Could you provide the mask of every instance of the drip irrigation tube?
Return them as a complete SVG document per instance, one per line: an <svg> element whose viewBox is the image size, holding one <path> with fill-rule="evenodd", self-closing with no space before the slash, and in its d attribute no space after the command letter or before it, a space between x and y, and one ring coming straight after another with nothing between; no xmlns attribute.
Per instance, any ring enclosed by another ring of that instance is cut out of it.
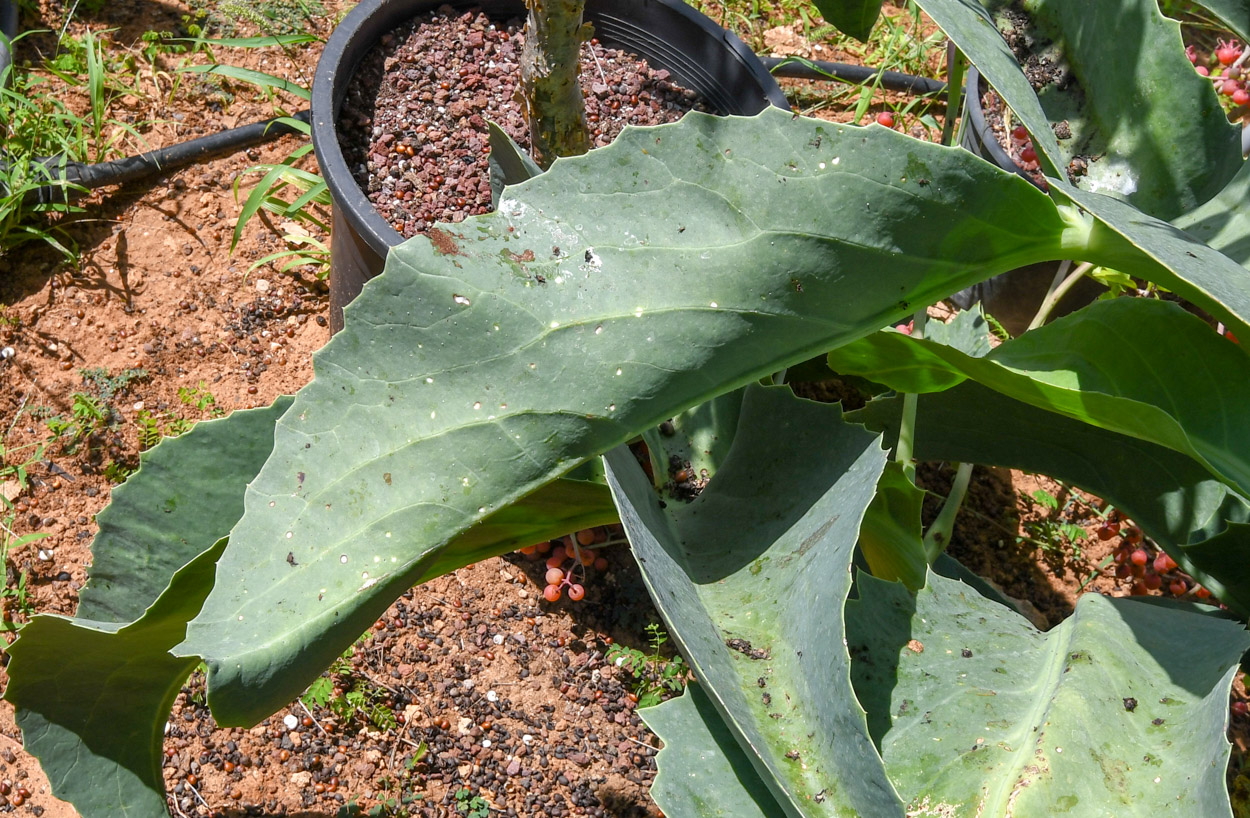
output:
<svg viewBox="0 0 1250 818"><path fill-rule="evenodd" d="M47 168L48 178L56 182L29 191L22 200L27 204L65 203L99 187L121 184L164 173L210 158L244 149L298 130L281 117L227 130L138 155L94 164L66 160L60 156L35 159ZM848 64L787 58L761 57L761 62L776 77L818 80L838 80L856 84L877 82L886 90L918 94L945 93L946 83L928 78ZM0 0L0 77L13 65L11 43L18 33L18 8L15 0ZM311 118L306 109L290 117L308 124ZM0 194L7 192L0 181Z"/></svg>
<svg viewBox="0 0 1250 818"><path fill-rule="evenodd" d="M884 71L864 66L824 61L816 61L791 57L760 57L760 61L776 77L816 80L838 80L855 84L867 84L876 82L879 73L881 87L891 91L922 95L926 94L945 93L947 85L941 81L888 70Z"/></svg>
<svg viewBox="0 0 1250 818"><path fill-rule="evenodd" d="M303 110L289 117L280 117L241 126L141 154L94 164L79 162L65 162L62 170L61 156L38 160L48 168L49 178L56 178L58 183L31 189L22 200L27 204L67 202L95 188L126 183L160 173L165 173L207 159L235 152L270 140L282 135L301 132L288 121L292 119L308 124L310 120L309 110Z"/></svg>

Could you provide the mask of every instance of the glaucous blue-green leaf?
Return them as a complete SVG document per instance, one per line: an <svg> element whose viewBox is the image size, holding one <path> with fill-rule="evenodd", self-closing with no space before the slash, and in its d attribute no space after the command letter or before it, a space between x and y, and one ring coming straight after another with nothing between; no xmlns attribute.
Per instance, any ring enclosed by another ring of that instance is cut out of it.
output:
<svg viewBox="0 0 1250 818"><path fill-rule="evenodd" d="M826 20L840 31L858 40L866 42L880 13L883 0L815 0L816 8Z"/></svg>
<svg viewBox="0 0 1250 818"><path fill-rule="evenodd" d="M680 495L695 491L719 466L730 449L739 423L744 390L737 390L713 398L674 416L669 423L646 431L643 435L651 460L654 482L669 496L680 499ZM677 471L689 471L689 479L680 484L674 479Z"/></svg>
<svg viewBox="0 0 1250 818"><path fill-rule="evenodd" d="M1036 93L1021 68L1017 59L999 31L992 14L977 0L917 0L917 5L923 9L976 67L983 77L1007 103L1016 119L1025 125L1030 134L1041 163L1048 175L1057 175L1069 160L1065 158Z"/></svg>
<svg viewBox="0 0 1250 818"><path fill-rule="evenodd" d="M926 322L923 337L931 342L946 345L970 357L979 358L991 352L992 346L990 340L989 325L981 311L974 306L974 309L962 310L945 323L932 319Z"/></svg>
<svg viewBox="0 0 1250 818"><path fill-rule="evenodd" d="M1240 37L1243 43L1250 42L1250 5L1244 0L1195 0L1195 5L1204 8L1211 13L1230 31Z"/></svg>
<svg viewBox="0 0 1250 818"><path fill-rule="evenodd" d="M1084 251L1076 250L1072 256L1156 282L1193 303L1223 322L1241 337L1250 337L1250 273L1235 260L1205 244L1193 234L1145 214L1129 205L1111 197L1078 189L1057 180L1051 180L1051 192L1058 200L1076 204L1092 218ZM1226 246L1235 246L1235 235L1229 235Z"/></svg>
<svg viewBox="0 0 1250 818"><path fill-rule="evenodd" d="M918 459L982 463L1049 475L1105 499L1124 512L1184 568L1242 616L1250 612L1250 505L1191 458L1160 446L1103 429L1017 401L970 381L947 391L919 396L913 450ZM888 444L897 436L902 400L884 397L847 416L874 431L884 431Z"/></svg>
<svg viewBox="0 0 1250 818"><path fill-rule="evenodd" d="M855 662L856 689L875 716L885 709L889 723L878 722L880 747L890 778L914 815L982 815L1051 818L1056 815L1107 816L1156 816L1164 804L1178 815L1231 816L1224 779L1230 747L1225 738L1229 690L1241 655L1250 645L1250 637L1240 623L1206 614L1190 603L1153 604L1088 594L1080 598L1074 615L1044 634L1026 619L977 595L966 585L930 573L926 587L915 597L866 575L859 578L859 598L846 606L850 646Z"/></svg>
<svg viewBox="0 0 1250 818"><path fill-rule="evenodd" d="M316 377L277 425L275 453L249 489L244 515L219 566L218 583L178 652L204 656L210 667L210 701L220 724L254 723L292 699L403 590L424 577L455 537L571 468L692 406L895 321L921 305L1018 264L1062 254L1068 227L1048 198L1023 181L958 150L931 145L879 128L862 129L800 118L774 109L748 119L692 115L670 126L627 132L607 148L568 160L506 193L497 212L440 229L393 250L386 269L346 311L347 326L315 358Z"/></svg>
<svg viewBox="0 0 1250 818"><path fill-rule="evenodd" d="M902 809L867 733L863 712L852 694L841 612L851 584L850 566L860 524L887 459L875 436L842 422L839 407L798 400L785 388L751 387L744 396L740 423L729 454L701 494L687 505L668 501L664 506L628 451L620 447L606 456L608 480L645 581L671 635L707 693L785 815L903 816Z"/></svg>
<svg viewBox="0 0 1250 818"><path fill-rule="evenodd" d="M638 715L665 744L657 756L658 772L650 791L652 798L665 815L677 818L688 816L703 818L773 818L781 813L777 803L700 684L689 684L684 694L657 705L639 710Z"/></svg>
<svg viewBox="0 0 1250 818"><path fill-rule="evenodd" d="M199 662L194 658L174 658L168 651L185 637L186 622L197 612L212 585L215 563L226 544L223 540L174 573L165 591L146 613L134 623L100 622L49 615L35 616L9 650L11 658L5 698L14 707L26 750L39 760L55 796L72 803L83 818L168 818L161 767L163 730L182 683Z"/></svg>
<svg viewBox="0 0 1250 818"><path fill-rule="evenodd" d="M173 573L215 543L243 514L243 491L272 451L274 424L293 399L281 396L271 407L237 412L226 418L198 422L190 433L163 442L142 454L140 471L111 492L110 503L98 514L99 532L92 543L92 560L88 582L81 593L77 617L96 621L126 623L136 621L167 587Z"/></svg>
<svg viewBox="0 0 1250 818"><path fill-rule="evenodd" d="M938 392L970 379L1037 407L1163 446L1193 457L1243 494L1250 494L1250 411L1250 360L1239 347L1214 332L1206 323L1169 301L1121 298L1096 302L1085 309L1007 342L981 358L972 358L949 347L885 330L829 353L833 369L867 377L903 392Z"/></svg>
<svg viewBox="0 0 1250 818"><path fill-rule="evenodd" d="M221 539L243 513L242 492L272 451L274 422L292 400L284 396L267 408L235 412L227 418L202 422L177 439L167 439L142 456L140 470L112 492L111 503L99 515L100 531L93 543L93 562L76 617L36 616L12 647L6 699L14 705L27 749L41 761L56 796L71 802L85 818L167 816L160 766L160 745L166 720L178 689L199 660L173 657L167 651L184 638L186 623L197 612L213 583L215 563L226 543Z"/></svg>

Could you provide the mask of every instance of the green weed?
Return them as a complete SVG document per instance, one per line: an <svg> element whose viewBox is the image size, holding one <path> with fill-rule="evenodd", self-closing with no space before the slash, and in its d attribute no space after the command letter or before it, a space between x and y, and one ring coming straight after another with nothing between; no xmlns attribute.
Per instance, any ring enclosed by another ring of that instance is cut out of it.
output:
<svg viewBox="0 0 1250 818"><path fill-rule="evenodd" d="M646 628L648 642L651 650L649 654L635 648L623 646L618 643L611 644L606 655L607 660L629 671L635 678L634 694L638 697L637 707L647 707L660 703L666 696L679 693L684 689L689 670L680 656L668 658L661 655L660 648L669 638L659 624L651 623Z"/></svg>
<svg viewBox="0 0 1250 818"><path fill-rule="evenodd" d="M329 708L344 724L357 717L372 724L380 730L387 731L394 729L398 723L393 711L387 703L387 691L357 673L351 661L356 649L373 635L367 631L335 660L327 672L313 682L300 699L306 708L317 706Z"/></svg>
<svg viewBox="0 0 1250 818"><path fill-rule="evenodd" d="M456 803L456 811L466 818L488 818L490 811L489 803L479 794L474 794L471 789L462 787L455 792L454 796Z"/></svg>

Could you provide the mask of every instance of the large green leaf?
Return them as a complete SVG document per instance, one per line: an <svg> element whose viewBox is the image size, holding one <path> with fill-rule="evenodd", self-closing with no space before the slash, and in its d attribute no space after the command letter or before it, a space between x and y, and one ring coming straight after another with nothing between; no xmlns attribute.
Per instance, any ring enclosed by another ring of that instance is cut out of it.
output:
<svg viewBox="0 0 1250 818"><path fill-rule="evenodd" d="M969 357L952 348L888 330L839 348L829 355L833 369L867 377L903 392L935 392L971 379L1037 407L1176 450L1198 460L1244 494L1250 494L1250 439L1243 433L1250 428L1250 358L1236 345L1219 336L1204 322L1169 302L1139 299L1104 300L1004 344L982 358ZM1167 338L1169 347L1160 347L1159 338Z"/></svg>
<svg viewBox="0 0 1250 818"><path fill-rule="evenodd" d="M776 802L721 717L714 704L698 683L691 683L683 695L658 705L640 710L639 714L648 726L665 743L657 757L658 773L649 793L657 805L671 818L689 815L701 818L774 818L779 810Z"/></svg>
<svg viewBox="0 0 1250 818"><path fill-rule="evenodd" d="M851 584L850 568L859 526L886 462L876 437L841 422L839 407L798 400L787 389L752 387L744 397L740 423L731 450L702 493L689 504L662 503L627 451L619 449L606 456L609 483L647 586L671 633L701 684L778 803L777 815L903 816L902 808L868 736L864 715L852 694L841 612ZM676 814L700 815L692 805Z"/></svg>
<svg viewBox="0 0 1250 818"><path fill-rule="evenodd" d="M222 538L242 513L241 493L272 451L274 422L292 400L280 397L272 407L232 413L228 418L202 422L184 436L166 440L143 456L140 470L114 491L111 505L100 514L101 530L93 544L94 561L76 618L36 616L12 646L6 699L14 705L27 749L41 761L56 796L72 802L83 816L167 816L159 755L163 729L176 693L198 660L173 658L167 651L184 638L187 621L197 613L213 582L215 563L226 544Z"/></svg>
<svg viewBox="0 0 1250 818"><path fill-rule="evenodd" d="M225 539L174 573L167 589L144 615L130 625L44 615L34 617L9 650L11 659L5 699L14 706L26 749L40 761L55 796L68 801L86 818L168 818L161 769L163 732L170 710L184 680L198 663L194 658L175 658L167 652L185 637L186 622L197 612L212 585L215 563L225 546Z"/></svg>
<svg viewBox="0 0 1250 818"><path fill-rule="evenodd" d="M1196 75L1183 50L1178 23L1161 16L1156 0L1126 0L1114 3L1079 0L1031 0L1023 4L1009 0L989 0L984 7L969 0L922 0L921 5L965 52L1030 132L1036 149L1052 163L1047 174L1063 178L1073 158L1082 157L1089 172L1078 179L1082 188L1123 196L1147 214L1168 220L1186 212L1220 191L1241 166L1240 129L1228 122L1210 82ZM1062 79L1034 91L1018 65L1028 59L1028 70L1042 76L1052 71ZM1051 123L1066 123L1070 136L1056 141ZM1022 53L1013 55L997 31L1002 29ZM1109 31L1115 31L1115 48L1106 47Z"/></svg>
<svg viewBox="0 0 1250 818"><path fill-rule="evenodd" d="M690 116L671 126L626 132L612 146L556 165L505 195L498 210L394 249L386 269L347 310L347 325L315 359L317 377L278 424L276 452L249 489L244 515L219 566L218 583L178 652L205 657L210 667L210 701L220 724L253 723L289 701L405 588L457 560L442 551L461 533L572 467L695 404L883 326L923 304L1021 263L1059 255L1066 226L1048 199L1029 185L961 151L927 144L878 128L859 129L767 111L751 119Z"/></svg>
<svg viewBox="0 0 1250 818"><path fill-rule="evenodd" d="M867 41L881 10L882 0L815 0L815 5L825 20L842 32L861 41Z"/></svg>
<svg viewBox="0 0 1250 818"><path fill-rule="evenodd" d="M243 513L243 491L272 451L274 423L291 404L291 397L281 397L271 407L234 413L228 418L197 423L192 432L166 441L142 454L140 472L113 491L109 504L98 514L99 531L92 544L93 557L87 586L81 591L77 617L90 620L123 623L136 621L167 587L172 574L225 535Z"/></svg>
<svg viewBox="0 0 1250 818"><path fill-rule="evenodd" d="M944 392L919 396L913 453L920 459L983 463L1050 475L1104 498L1129 515L1148 535L1227 604L1244 616L1250 611L1250 503L1228 489L1197 462L1170 449L1102 429L1013 400L971 381ZM847 417L875 431L886 431L887 443L896 437L901 415L901 398L878 399Z"/></svg>
<svg viewBox="0 0 1250 818"><path fill-rule="evenodd" d="M1224 779L1230 746L1224 737L1228 716L1228 695L1239 658L1250 645L1250 637L1239 623L1213 616L1185 603L1153 604L1089 594L1080 598L1075 614L1045 634L1037 631L1026 619L984 599L963 584L930 573L926 587L916 598L869 576L860 576L860 598L846 606L857 691L872 714L888 714L879 740L887 771L914 815L983 815L1049 818L1057 814L1092 816L1155 816L1164 804L1181 816L1231 816Z"/></svg>

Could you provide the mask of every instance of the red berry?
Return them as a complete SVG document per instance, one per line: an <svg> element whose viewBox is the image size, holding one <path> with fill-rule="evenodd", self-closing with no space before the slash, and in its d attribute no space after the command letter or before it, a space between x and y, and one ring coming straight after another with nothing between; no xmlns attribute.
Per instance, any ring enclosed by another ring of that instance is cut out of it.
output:
<svg viewBox="0 0 1250 818"><path fill-rule="evenodd" d="M1022 142L1028 140L1028 131L1023 125L1017 125L1012 130L1012 137L1016 140Z"/></svg>
<svg viewBox="0 0 1250 818"><path fill-rule="evenodd" d="M1231 705L1231 712L1236 716L1245 716L1250 709L1245 701L1239 700L1234 700Z"/></svg>
<svg viewBox="0 0 1250 818"><path fill-rule="evenodd" d="M1194 593L1195 597L1199 599L1207 599L1211 597L1211 592L1203 586L1199 585L1195 586Z"/></svg>
<svg viewBox="0 0 1250 818"><path fill-rule="evenodd" d="M572 584L569 589L569 598L574 601L580 601L584 596L585 592L583 586L579 584Z"/></svg>
<svg viewBox="0 0 1250 818"><path fill-rule="evenodd" d="M1143 540L1143 535L1140 529L1134 526L1130 526L1124 531L1123 535L1124 539L1130 543L1135 544L1139 543Z"/></svg>
<svg viewBox="0 0 1250 818"><path fill-rule="evenodd" d="M1142 578L1142 584L1148 589L1152 591L1157 590L1162 586L1162 578L1157 574L1148 574Z"/></svg>
<svg viewBox="0 0 1250 818"><path fill-rule="evenodd" d="M1155 559L1153 564L1156 572L1162 574L1169 573L1177 568L1177 564L1170 556L1165 553L1160 553Z"/></svg>
<svg viewBox="0 0 1250 818"><path fill-rule="evenodd" d="M564 579L564 572L559 568L553 568L548 569L545 576L547 583L551 585L559 585Z"/></svg>
<svg viewBox="0 0 1250 818"><path fill-rule="evenodd" d="M1221 86L1220 93L1226 96L1232 96L1240 87L1236 81L1229 79L1231 80L1225 80Z"/></svg>
<svg viewBox="0 0 1250 818"><path fill-rule="evenodd" d="M1132 587L1130 592L1132 596L1148 595L1149 591L1145 586L1143 582L1137 582Z"/></svg>
<svg viewBox="0 0 1250 818"><path fill-rule="evenodd" d="M883 126L891 129L895 127L895 116L893 112L885 111L876 115L876 122Z"/></svg>
<svg viewBox="0 0 1250 818"><path fill-rule="evenodd" d="M1128 578L1131 574L1131 568L1126 564L1121 564L1116 566L1115 573L1116 577L1122 579Z"/></svg>
<svg viewBox="0 0 1250 818"><path fill-rule="evenodd" d="M1239 88L1232 93L1232 101L1239 106L1244 106L1250 103L1250 94L1244 88Z"/></svg>
<svg viewBox="0 0 1250 818"><path fill-rule="evenodd" d="M1239 43L1235 40L1231 40L1226 41L1220 40L1215 51L1215 55L1220 64L1224 66L1230 65L1236 61L1241 54L1241 48Z"/></svg>
<svg viewBox="0 0 1250 818"><path fill-rule="evenodd" d="M594 529L584 529L577 532L576 537L577 541L580 546L588 546L594 543L595 539L595 534Z"/></svg>
<svg viewBox="0 0 1250 818"><path fill-rule="evenodd" d="M1096 532L1099 539L1105 541L1112 539L1119 535L1120 531L1116 525L1108 523L1098 528Z"/></svg>
<svg viewBox="0 0 1250 818"><path fill-rule="evenodd" d="M557 602L561 597L562 591L558 586L552 585L547 585L544 590L543 594L545 599L549 602Z"/></svg>
<svg viewBox="0 0 1250 818"><path fill-rule="evenodd" d="M1187 583L1182 579L1178 579L1171 582L1168 587L1170 592L1175 596L1183 596L1186 592L1188 588Z"/></svg>
<svg viewBox="0 0 1250 818"><path fill-rule="evenodd" d="M602 557L597 557L594 562L594 568L599 571L605 571L608 567L609 564L606 558Z"/></svg>
<svg viewBox="0 0 1250 818"><path fill-rule="evenodd" d="M1139 566L1145 566L1149 560L1149 554L1143 549L1134 549L1130 556L1130 559L1133 564Z"/></svg>
<svg viewBox="0 0 1250 818"><path fill-rule="evenodd" d="M1036 163L1038 160L1038 156L1035 150L1031 145L1026 145L1020 152L1020 158L1023 163Z"/></svg>
<svg viewBox="0 0 1250 818"><path fill-rule="evenodd" d="M1193 45L1186 46L1186 56L1192 64L1196 65L1198 60L1198 55Z"/></svg>

